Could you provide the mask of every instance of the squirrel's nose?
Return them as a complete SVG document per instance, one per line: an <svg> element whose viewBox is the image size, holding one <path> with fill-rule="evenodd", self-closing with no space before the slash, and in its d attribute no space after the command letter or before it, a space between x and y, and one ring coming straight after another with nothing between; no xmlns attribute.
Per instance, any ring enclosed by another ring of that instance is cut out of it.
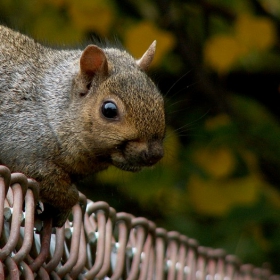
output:
<svg viewBox="0 0 280 280"><path fill-rule="evenodd" d="M146 166L151 166L158 162L163 156L164 155L163 148L161 147L156 147L158 148L150 149L148 150L150 151L142 151L140 156L142 160Z"/></svg>
<svg viewBox="0 0 280 280"><path fill-rule="evenodd" d="M153 155L148 157L147 160L147 165L150 166L151 166L157 163L163 156L159 154L155 155Z"/></svg>

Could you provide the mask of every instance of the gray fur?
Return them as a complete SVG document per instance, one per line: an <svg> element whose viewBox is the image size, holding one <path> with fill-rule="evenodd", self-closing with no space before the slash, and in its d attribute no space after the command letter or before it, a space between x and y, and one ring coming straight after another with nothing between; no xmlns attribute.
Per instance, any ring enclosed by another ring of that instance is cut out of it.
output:
<svg viewBox="0 0 280 280"><path fill-rule="evenodd" d="M73 175L82 174L87 174L105 169L112 164L122 169L134 171L139 170L146 165L152 165L163 156L162 143L165 128L163 99L154 84L140 68L137 64L136 60L123 50L108 48L103 49L108 65L109 73L98 73L91 78L90 88L85 97L80 97L78 93L87 89L88 78L83 75L80 64L82 50L56 50L44 47L28 37L5 27L0 26L0 164L6 165L14 172L22 172L38 181L41 187L40 195L50 212L48 215L54 215L54 224L59 226L63 224L71 207L77 202L78 192L71 179ZM113 97L122 114L120 121L107 120L100 116L100 101Z"/></svg>

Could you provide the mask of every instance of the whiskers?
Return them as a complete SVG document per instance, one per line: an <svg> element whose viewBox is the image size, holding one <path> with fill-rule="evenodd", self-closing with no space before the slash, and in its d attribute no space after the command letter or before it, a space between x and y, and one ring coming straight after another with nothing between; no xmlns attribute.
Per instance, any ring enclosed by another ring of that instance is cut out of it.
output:
<svg viewBox="0 0 280 280"><path fill-rule="evenodd" d="M192 136L194 131L198 130L197 128L202 125L201 123L209 113L211 110L211 108L207 109L207 107L202 108L198 108L201 113L201 115L194 109L189 97L194 92L189 90L199 83L198 81L192 82L192 79L190 77L187 86L185 82L186 80L185 78L192 74L192 70L185 73L174 82L164 95L166 99L166 106L167 116L168 122L172 123L173 128L176 123L179 127L171 131L180 137L191 136L190 132L192 131ZM168 130L165 138L168 139L170 136ZM198 116L194 119L195 114ZM178 90L174 90L176 87Z"/></svg>
<svg viewBox="0 0 280 280"><path fill-rule="evenodd" d="M181 133L183 133L188 132L186 131L194 130L196 125L201 121L205 119L205 117L209 114L210 110L209 108L205 113L196 119L183 125L180 127L173 130L179 136L186 136Z"/></svg>
<svg viewBox="0 0 280 280"><path fill-rule="evenodd" d="M163 96L166 98L167 97L171 98L175 96L178 92L176 92L172 95L170 96L168 96L172 89L183 79L191 72L191 71L192 70L188 71L185 73L173 83L173 84ZM186 89L190 86L189 85L185 87L183 88Z"/></svg>
<svg viewBox="0 0 280 280"><path fill-rule="evenodd" d="M177 114L181 112L183 112L187 110L186 106L190 106L188 100L188 90L194 86L198 82L188 83L186 86L184 83L183 88L181 85L178 90L173 92L173 94L170 94L174 89L177 85L182 84L183 79L191 73L191 71L188 71L175 81L172 85L164 95L166 101L165 102L165 108L167 112L167 117L171 118L172 115L176 113ZM181 93L185 91L186 93L187 94L183 94L183 98ZM178 98L175 99L176 95ZM191 92L189 92L190 96ZM184 106L184 108L181 107Z"/></svg>

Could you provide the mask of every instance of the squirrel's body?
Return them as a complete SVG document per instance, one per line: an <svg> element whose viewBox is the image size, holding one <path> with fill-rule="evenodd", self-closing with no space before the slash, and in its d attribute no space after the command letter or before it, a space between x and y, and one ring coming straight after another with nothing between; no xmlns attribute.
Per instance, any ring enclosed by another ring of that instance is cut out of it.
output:
<svg viewBox="0 0 280 280"><path fill-rule="evenodd" d="M55 225L62 226L70 209L78 200L78 192L71 179L75 175L87 174L105 169L110 165L114 165L124 170L137 171L144 166L154 165L163 155L162 143L165 127L163 99L153 83L144 72L152 60L154 49L153 44L140 60L136 61L127 52L112 48L101 49L94 45L90 45L84 50L57 50L45 47L26 36L0 25L0 164L5 164L14 172L22 172L40 182L40 197L53 216Z"/></svg>

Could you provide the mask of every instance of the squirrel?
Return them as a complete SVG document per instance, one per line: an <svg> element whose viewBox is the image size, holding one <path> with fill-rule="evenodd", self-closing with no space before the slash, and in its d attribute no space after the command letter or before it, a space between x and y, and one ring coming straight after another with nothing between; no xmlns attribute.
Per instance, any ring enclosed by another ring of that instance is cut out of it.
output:
<svg viewBox="0 0 280 280"><path fill-rule="evenodd" d="M59 227L63 226L72 208L78 201L79 194L73 178L101 171L112 165L122 170L136 172L145 167L155 165L164 155L163 143L165 132L165 113L163 96L146 73L154 57L156 42L155 40L140 59L135 59L125 50L112 47L101 47L91 43L82 50L63 50L46 47L29 37L0 24L0 164L6 165L13 172L21 172L38 181L40 188L40 199L44 204L43 218L52 217L54 226Z"/></svg>

